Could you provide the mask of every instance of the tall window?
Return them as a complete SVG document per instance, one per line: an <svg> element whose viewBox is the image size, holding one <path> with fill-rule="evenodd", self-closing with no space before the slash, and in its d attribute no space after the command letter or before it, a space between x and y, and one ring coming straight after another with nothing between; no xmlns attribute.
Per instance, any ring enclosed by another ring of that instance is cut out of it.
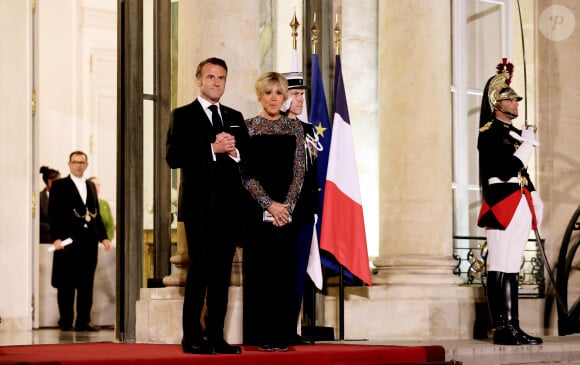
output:
<svg viewBox="0 0 580 365"><path fill-rule="evenodd" d="M511 47L512 31L511 22L513 9L511 0L452 0L453 33L453 56L452 73L453 77L451 90L453 106L453 180L454 218L453 231L455 237L484 237L484 231L477 227L477 217L480 205L480 194L477 150L476 146L479 126L479 115L483 88L488 78L494 73L496 64L504 57L511 59ZM462 238L454 240L454 254L461 258L459 270L472 279L470 269L474 261L472 255L479 258L480 252L479 247L483 241Z"/></svg>

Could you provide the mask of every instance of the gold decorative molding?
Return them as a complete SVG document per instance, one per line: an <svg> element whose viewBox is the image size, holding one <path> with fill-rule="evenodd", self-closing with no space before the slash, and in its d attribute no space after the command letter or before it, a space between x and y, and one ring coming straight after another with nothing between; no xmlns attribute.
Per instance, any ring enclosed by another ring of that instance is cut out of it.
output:
<svg viewBox="0 0 580 365"><path fill-rule="evenodd" d="M341 51L341 28L338 22L338 15L336 15L336 21L334 29L335 41L334 39L335 45L335 53L336 55L340 55Z"/></svg>
<svg viewBox="0 0 580 365"><path fill-rule="evenodd" d="M292 49L297 49L297 38L298 34L297 30L300 25L296 16L296 12L294 8L294 14L292 19L290 23L289 24L292 30L291 34L292 38Z"/></svg>

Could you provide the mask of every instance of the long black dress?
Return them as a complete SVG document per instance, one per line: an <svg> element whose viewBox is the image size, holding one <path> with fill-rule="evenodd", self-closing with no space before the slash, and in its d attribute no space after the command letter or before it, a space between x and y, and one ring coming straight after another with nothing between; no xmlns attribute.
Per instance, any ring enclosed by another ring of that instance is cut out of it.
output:
<svg viewBox="0 0 580 365"><path fill-rule="evenodd" d="M283 117L276 121L270 121L258 116L245 121L250 135L245 162L242 166L242 177L244 185L251 195L247 215L249 219L248 237L244 247L243 269L244 277L244 321L243 326L244 344L249 345L281 344L288 345L295 336L297 323L294 311L296 292L296 251L297 227L293 222L277 228L270 222L263 222L263 212L272 202L289 203L289 209L292 214L303 185L305 170L305 162L304 133L300 121Z"/></svg>

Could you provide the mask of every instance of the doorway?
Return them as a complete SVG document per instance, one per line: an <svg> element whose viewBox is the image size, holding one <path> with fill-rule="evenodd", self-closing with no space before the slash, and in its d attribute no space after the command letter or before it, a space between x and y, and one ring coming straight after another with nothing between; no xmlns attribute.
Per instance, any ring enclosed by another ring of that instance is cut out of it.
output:
<svg viewBox="0 0 580 365"><path fill-rule="evenodd" d="M34 26L35 30L33 34L34 91L36 96L36 112L34 116L34 125L36 158L34 170L39 172L42 165L59 171L63 178L70 174L67 164L69 155L72 151L81 150L88 154L89 162L85 177L97 176L100 182L99 198L108 202L115 220L116 204L116 159L117 23L117 0L87 1L39 0L33 10ZM58 327L58 309L56 303L56 291L50 284L52 253L47 251L49 245L38 243L38 239L33 239L34 260L33 267L38 274L33 275L34 300L33 328ZM94 302L91 316L93 324L103 326L113 326L115 322L115 263L115 250L106 253L101 246L95 278ZM36 177L37 192L45 187L40 173Z"/></svg>

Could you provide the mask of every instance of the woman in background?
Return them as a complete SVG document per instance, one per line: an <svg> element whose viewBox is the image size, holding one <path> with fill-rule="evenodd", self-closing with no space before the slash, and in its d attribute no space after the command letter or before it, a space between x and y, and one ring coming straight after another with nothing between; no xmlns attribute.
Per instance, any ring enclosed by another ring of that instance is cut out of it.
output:
<svg viewBox="0 0 580 365"><path fill-rule="evenodd" d="M59 171L43 165L40 169L40 173L42 174L42 178L45 185L44 189L40 192L39 196L40 200L40 218L39 216L40 224L40 243L51 244L52 246L52 239L51 239L49 223L48 218L48 208L49 194L51 186L53 181L61 177Z"/></svg>
<svg viewBox="0 0 580 365"><path fill-rule="evenodd" d="M97 177L94 176L87 179L95 184L96 190L98 197L99 208L102 219L106 229L109 240L113 240L115 230L115 226L112 212L109 204L106 200L101 198L100 191L101 184Z"/></svg>
<svg viewBox="0 0 580 365"><path fill-rule="evenodd" d="M60 171L42 165L39 172L42 174L42 179L45 185L43 189L39 194L39 238L40 248L38 252L38 265L39 269L38 274L38 318L40 327L57 327L59 316L58 309L56 305L57 301L56 297L57 293L56 289L51 286L52 260L53 254L47 251L47 245L52 245L53 241L51 236L48 213L49 198L52 182L61 178Z"/></svg>

